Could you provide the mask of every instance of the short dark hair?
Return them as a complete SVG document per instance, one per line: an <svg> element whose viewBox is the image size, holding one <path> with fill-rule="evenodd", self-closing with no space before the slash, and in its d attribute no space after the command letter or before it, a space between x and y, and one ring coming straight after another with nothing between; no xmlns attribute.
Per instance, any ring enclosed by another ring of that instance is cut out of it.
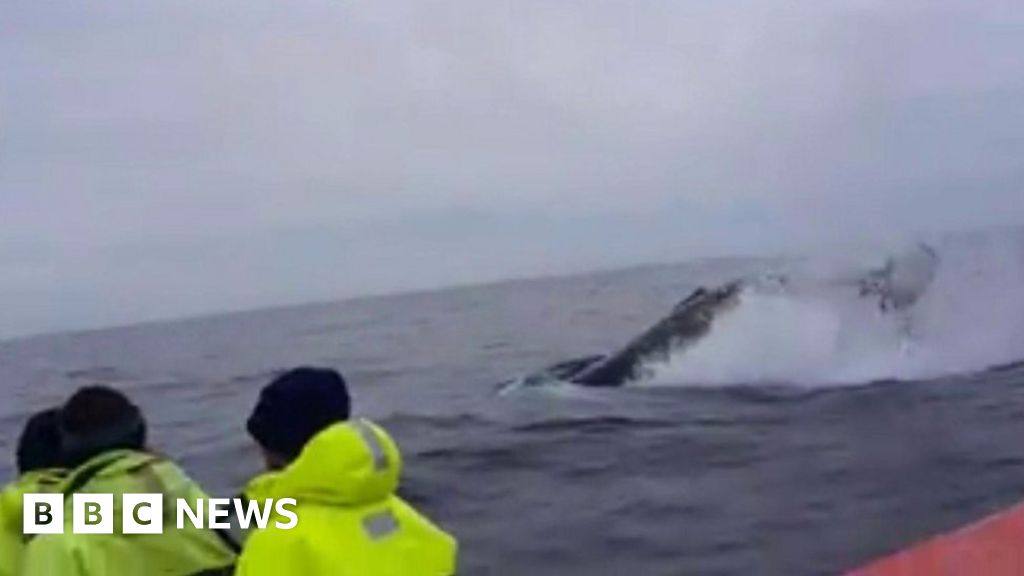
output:
<svg viewBox="0 0 1024 576"><path fill-rule="evenodd" d="M62 468L64 464L61 451L60 422L60 410L56 408L51 408L39 412L31 416L26 423L19 438L16 453L16 465L20 474L47 469Z"/></svg>
<svg viewBox="0 0 1024 576"><path fill-rule="evenodd" d="M78 465L102 453L117 449L142 450L146 441L146 423L139 408L120 391L104 386L88 386L78 390L67 401L61 411L60 428L62 443L66 457L72 465Z"/></svg>

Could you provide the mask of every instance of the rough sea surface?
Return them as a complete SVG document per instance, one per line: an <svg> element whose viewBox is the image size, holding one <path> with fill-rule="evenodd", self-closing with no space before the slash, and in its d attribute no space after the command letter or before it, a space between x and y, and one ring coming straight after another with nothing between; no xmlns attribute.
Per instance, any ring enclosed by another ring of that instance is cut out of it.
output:
<svg viewBox="0 0 1024 576"><path fill-rule="evenodd" d="M124 389L143 406L149 418L153 448L181 460L188 471L216 494L232 495L260 465L242 426L260 388L276 371L302 363L340 367L353 388L358 414L376 419L393 432L407 456L403 493L461 539L462 575L832 575L932 534L964 524L1024 497L1024 365L920 381L884 381L846 385L668 385L601 390L554 387L497 394L497 383L562 359L614 349L654 321L698 284L724 281L753 265L743 261L721 261L368 299L82 333L0 342L0 451L8 455L28 412L60 402L79 385L104 382ZM10 478L9 458L0 472Z"/></svg>

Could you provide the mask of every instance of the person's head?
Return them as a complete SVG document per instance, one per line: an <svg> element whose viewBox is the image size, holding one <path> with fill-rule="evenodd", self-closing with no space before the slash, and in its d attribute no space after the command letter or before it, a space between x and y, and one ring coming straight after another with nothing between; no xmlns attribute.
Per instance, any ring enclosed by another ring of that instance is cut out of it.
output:
<svg viewBox="0 0 1024 576"><path fill-rule="evenodd" d="M62 468L64 464L61 449L61 441L59 429L60 411L57 407L35 413L26 423L19 438L16 450L16 464L19 474L23 474L39 470Z"/></svg>
<svg viewBox="0 0 1024 576"><path fill-rule="evenodd" d="M121 392L104 386L88 386L80 389L66 402L61 411L60 432L64 453L70 465L75 466L103 453L114 450L143 450L146 442L146 423L139 408Z"/></svg>
<svg viewBox="0 0 1024 576"><path fill-rule="evenodd" d="M350 416L350 398L345 380L337 370L326 368L300 367L281 374L262 390L257 403L247 423L247 430L262 450L268 467L273 470L282 468L298 457L307 442L323 430L336 423L346 421Z"/></svg>

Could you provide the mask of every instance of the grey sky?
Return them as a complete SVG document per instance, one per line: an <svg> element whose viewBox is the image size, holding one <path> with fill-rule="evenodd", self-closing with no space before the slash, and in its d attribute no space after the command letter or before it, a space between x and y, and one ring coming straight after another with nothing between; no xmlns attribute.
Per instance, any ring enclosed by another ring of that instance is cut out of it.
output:
<svg viewBox="0 0 1024 576"><path fill-rule="evenodd" d="M212 311L705 255L782 249L811 243L893 235L902 231L1024 221L1024 12L1016 2L919 0L768 1L638 0L534 1L168 0L103 2L12 0L0 10L0 335L107 324Z"/></svg>

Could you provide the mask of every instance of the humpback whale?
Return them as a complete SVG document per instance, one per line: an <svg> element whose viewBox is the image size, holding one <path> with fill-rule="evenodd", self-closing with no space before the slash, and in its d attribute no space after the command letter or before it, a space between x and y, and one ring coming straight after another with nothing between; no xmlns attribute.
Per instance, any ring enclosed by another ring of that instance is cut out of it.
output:
<svg viewBox="0 0 1024 576"><path fill-rule="evenodd" d="M711 288L703 287L696 289L674 307L670 313L617 351L608 355L595 355L563 361L511 383L526 386L535 386L553 382L563 382L590 387L617 387L651 376L651 366L683 353L711 332L715 321L740 305L743 292L748 289L792 290L793 283L787 275L770 274L757 278L742 278ZM857 297L874 301L881 313L903 315L921 298L934 279L939 260L936 251L927 245L920 244L910 250L886 259L883 266L860 276L851 283ZM850 282L839 282L840 288Z"/></svg>

